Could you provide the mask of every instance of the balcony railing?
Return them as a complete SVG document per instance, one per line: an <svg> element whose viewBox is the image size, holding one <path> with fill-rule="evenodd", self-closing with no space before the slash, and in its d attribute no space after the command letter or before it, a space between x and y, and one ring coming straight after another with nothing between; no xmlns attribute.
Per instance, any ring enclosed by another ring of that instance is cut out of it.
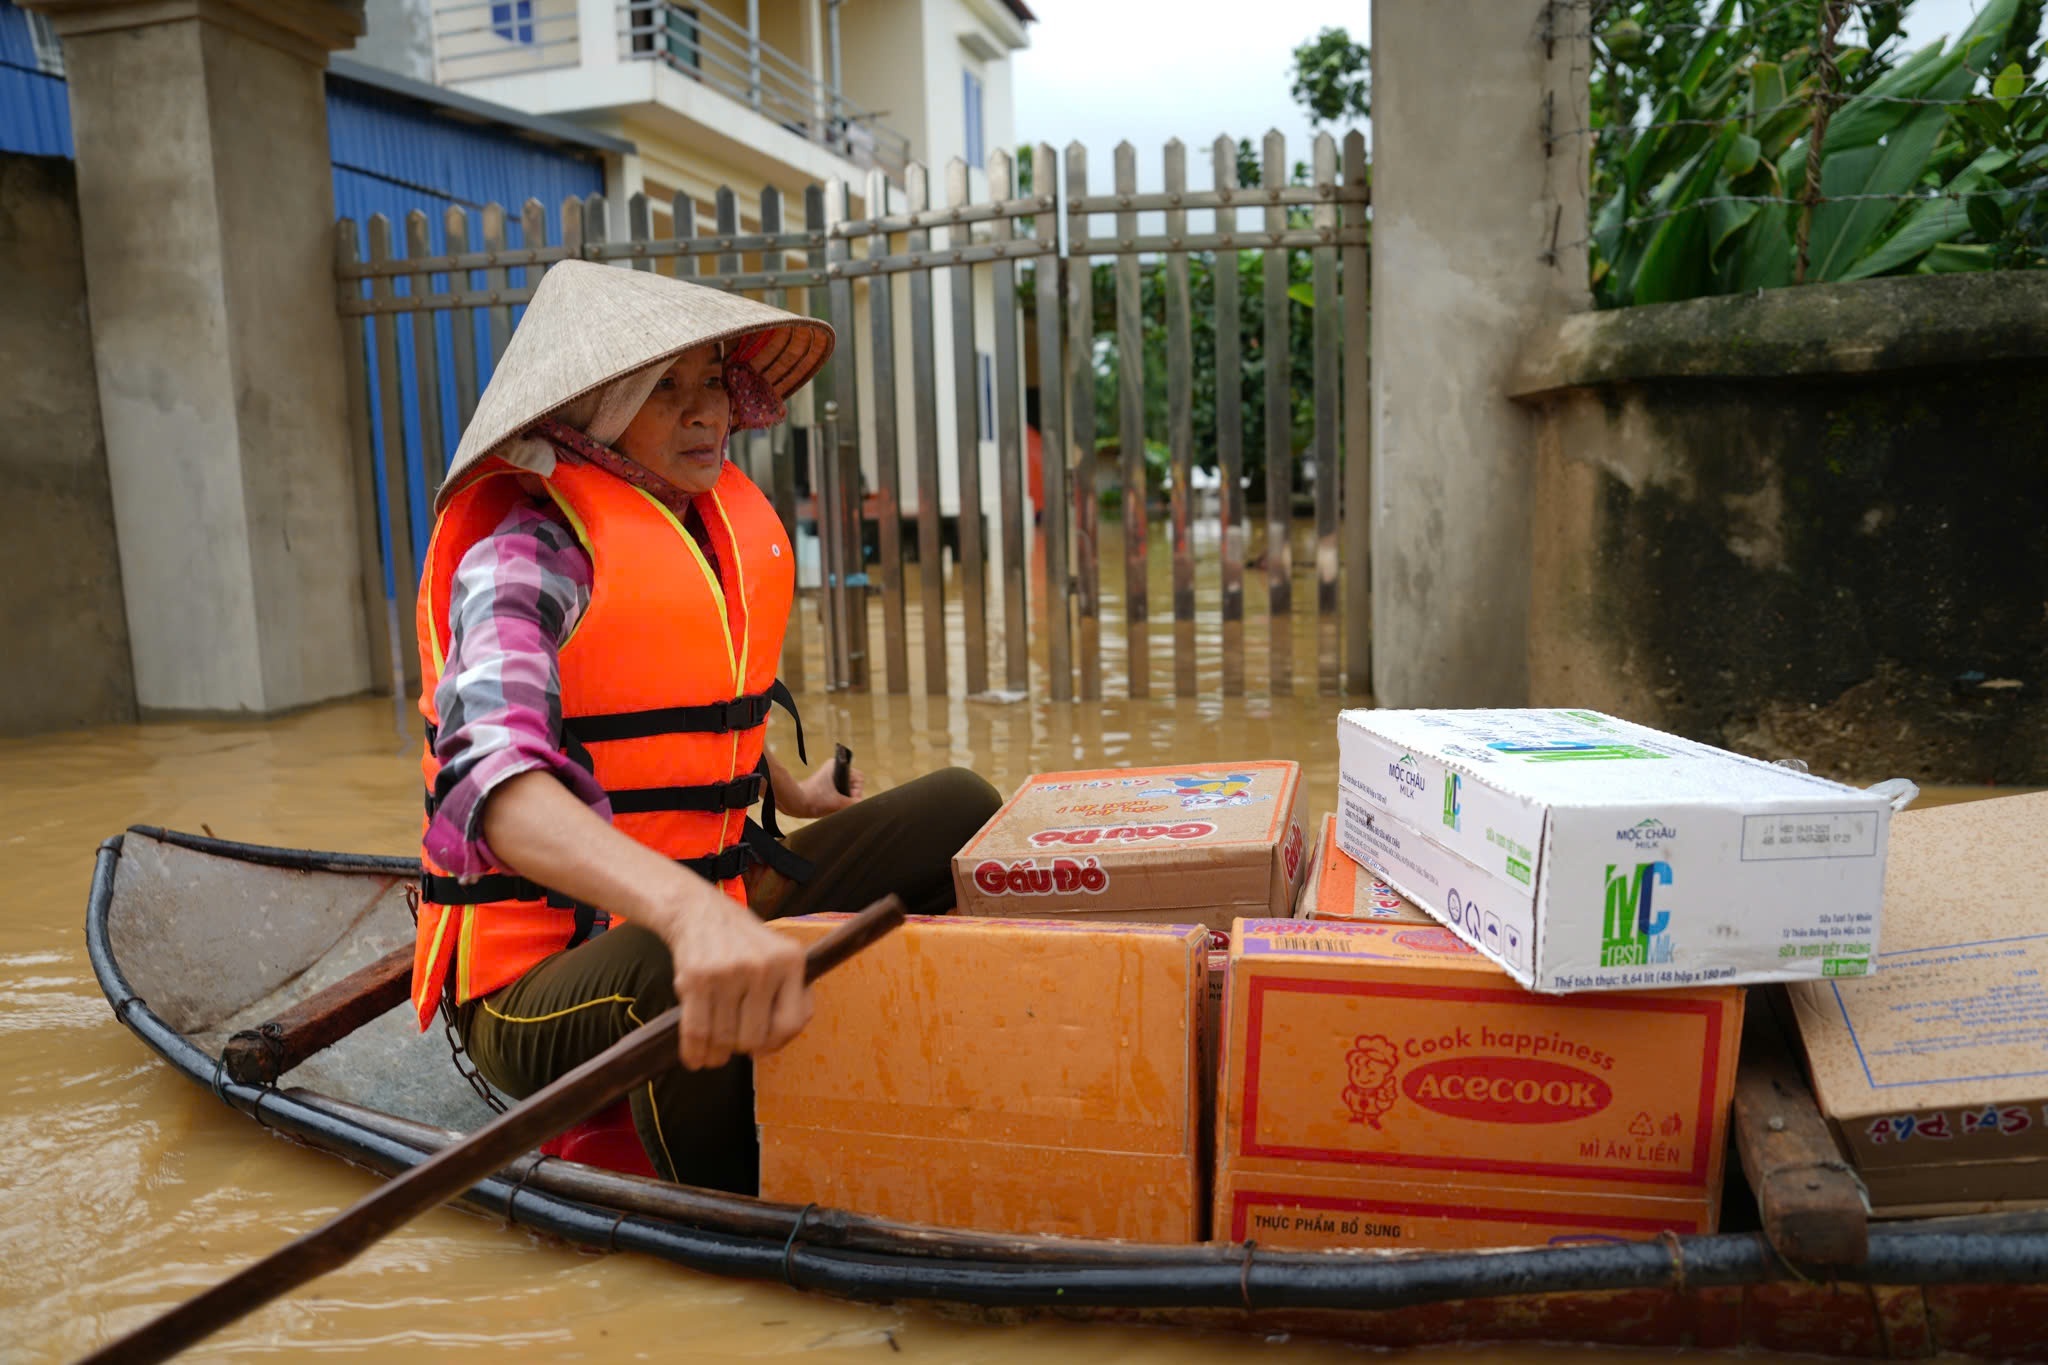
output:
<svg viewBox="0 0 2048 1365"><path fill-rule="evenodd" d="M621 13L621 59L656 61L743 104L802 137L826 147L866 170L878 167L899 180L911 157L908 139L880 122L880 116L851 102L830 82L817 80L807 69L710 5L691 5L672 0L624 0Z"/></svg>

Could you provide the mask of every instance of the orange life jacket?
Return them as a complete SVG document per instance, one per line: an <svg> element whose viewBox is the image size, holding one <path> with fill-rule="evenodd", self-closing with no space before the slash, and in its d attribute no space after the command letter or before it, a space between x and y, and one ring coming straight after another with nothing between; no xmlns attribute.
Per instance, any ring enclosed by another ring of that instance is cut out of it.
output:
<svg viewBox="0 0 2048 1365"><path fill-rule="evenodd" d="M763 812L769 831L746 816L749 806L768 797L763 738L770 702L795 709L776 672L795 587L794 556L774 508L745 475L728 462L713 489L693 499L718 561L715 572L688 529L658 499L597 468L564 459L544 484L594 562L591 599L558 657L566 754L590 770L609 795L615 827L745 899L739 876L749 861L763 861L799 877L808 869L774 841L772 797ZM457 1005L505 986L544 959L587 938L605 916L523 877L493 873L463 884L422 851L424 870L413 974L413 1000L422 1030L428 1026L446 988ZM454 576L465 553L526 497L517 467L492 459L450 499L437 519L422 571L417 616L427 738L421 766L430 821L438 798L436 692L451 639L449 612Z"/></svg>

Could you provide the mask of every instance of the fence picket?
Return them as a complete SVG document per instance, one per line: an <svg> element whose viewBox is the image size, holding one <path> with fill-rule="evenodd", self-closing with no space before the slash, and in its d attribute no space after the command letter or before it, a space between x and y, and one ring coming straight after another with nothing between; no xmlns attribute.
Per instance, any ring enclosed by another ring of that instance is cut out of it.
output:
<svg viewBox="0 0 2048 1365"><path fill-rule="evenodd" d="M1032 262L1037 325L1042 485L1041 515L1045 542L1046 582L1044 612L1052 700L1070 702L1073 692L1071 655L1068 478L1070 453L1063 401L1063 361L1060 324L1061 260L1056 256L1040 256ZM1033 154L1033 191L1050 200L1057 195L1059 162L1055 148L1041 142ZM1033 228L1040 241L1058 242L1059 216L1051 210L1036 215Z"/></svg>
<svg viewBox="0 0 2048 1365"><path fill-rule="evenodd" d="M758 229L743 232L737 194L723 185L703 204L680 192L660 237L646 193L625 195L616 224L602 194L561 204L558 245L549 246L548 208L528 199L511 229L502 205L409 212L397 247L389 218L373 219L364 251L349 225L336 227L337 305L350 341L351 431L363 473L380 476L359 484L367 561L388 535L398 591L371 653L374 675L403 691L418 668L416 643L396 618L416 588L414 503L443 474L451 429L466 427L544 268L557 259L596 260L695 280L829 318L841 338L840 351L793 407L805 425L737 435L732 453L768 494L793 542L805 532L804 465L818 538L825 687L866 689L872 666L865 517L876 520L875 605L888 691L910 691L907 516L915 516L925 693L945 696L956 667L970 696L1030 688L1033 629L1041 630L1054 700L1103 697L1097 357L1116 354L1117 483L1122 498L1124 667L1130 697L1153 695L1147 435L1147 270L1156 264L1163 307L1164 442L1167 452L1173 696L1199 696L1205 663L1197 553L1211 525L1220 532L1221 693L1246 693L1245 573L1251 540L1244 483L1245 364L1262 369L1268 682L1275 698L1292 692L1297 649L1293 600L1294 394L1307 388L1314 541L1314 675L1319 692L1364 695L1370 686L1369 194L1363 137L1314 139L1310 183L1288 186L1285 139L1266 134L1255 185L1242 185L1237 142L1212 143L1213 189L1190 190L1183 143L1163 145L1164 188L1140 194L1133 144L1116 147L1112 193L1089 195L1086 148L1033 147L1034 183L1020 195L1013 155L991 155L987 202L974 203L970 167L954 160L939 209L927 167L908 165L902 205L879 172L864 182L864 217L852 219L849 184L807 188L800 232L787 229L781 191L761 191ZM1194 259L1209 261L1214 293L1215 446L1220 495L1215 523L1196 493ZM961 663L948 637L940 387L952 397ZM1044 447L1040 542L1027 489L1026 356L1036 371L1037 423ZM1295 385L1290 326L1297 297L1313 336L1310 383ZM991 558L1001 581L1003 679L991 684ZM785 634L781 674L803 686L806 637L799 617ZM950 376L940 369L934 275L946 276ZM1104 326L1098 336L1093 262L1106 256ZM1245 298L1246 251L1258 252L1259 299ZM1310 295L1294 287L1294 251L1305 251ZM366 610L384 596L381 572L363 582ZM1164 215L1159 236L1141 235L1142 214ZM976 333L984 307L993 342L985 352ZM1192 218L1212 211L1213 232L1190 231ZM1097 214L1115 229L1090 233Z"/></svg>
<svg viewBox="0 0 2048 1365"><path fill-rule="evenodd" d="M1029 689L1029 655L1025 545L1024 451L1019 370L1016 266L1000 257L991 268L993 278L994 372L993 414L997 446L1001 529L1006 688L1015 692ZM1010 153L999 150L990 156L987 171L991 199L1001 203L1015 198L1015 167ZM998 245L1015 242L1014 219L1003 217L990 222L990 239Z"/></svg>
<svg viewBox="0 0 2048 1365"><path fill-rule="evenodd" d="M1239 252L1233 248L1218 250L1212 268L1215 303L1216 439L1218 458L1221 568L1222 690L1226 697L1244 695L1244 574L1247 534L1242 455L1243 434ZM1213 169L1217 190L1234 190L1238 187L1237 144L1228 136L1220 136L1213 147ZM1216 235L1235 235L1236 208L1220 207L1215 210Z"/></svg>
<svg viewBox="0 0 2048 1365"><path fill-rule="evenodd" d="M720 186L715 193L715 229L722 241L729 242L739 235L737 196L730 186ZM723 278L717 282L722 288L731 288L731 279L741 274L742 264L740 253L724 250L717 257L717 274ZM851 413L844 413L845 420L851 420Z"/></svg>
<svg viewBox="0 0 2048 1365"><path fill-rule="evenodd" d="M459 308L450 313L451 354L456 395L457 418L456 429L458 442L474 414L479 394L476 354L476 311L472 308ZM444 213L444 232L450 253L466 253L477 249L466 210L458 205L450 205ZM471 271L464 269L450 279L450 288L461 293L473 292L475 284Z"/></svg>
<svg viewBox="0 0 2048 1365"><path fill-rule="evenodd" d="M687 192L677 191L672 202L672 237L678 241L685 241L696 237L695 220L695 202ZM698 274L697 257L693 255L680 254L675 257L675 273L678 278L689 279Z"/></svg>
<svg viewBox="0 0 2048 1365"><path fill-rule="evenodd" d="M502 266L487 267L484 273L485 289L493 301L488 309L490 358L492 370L508 346L511 330L511 311L509 305L494 301L503 297L509 288L509 272ZM482 216L482 243L486 253L503 253L507 247L506 211L502 205L494 202L486 204Z"/></svg>
<svg viewBox="0 0 2048 1365"><path fill-rule="evenodd" d="M373 325L376 342L385 495L385 528L391 555L390 569L394 592L385 609L390 655L402 665L403 691L410 693L420 675L416 632L402 628L414 619L414 602L417 586L409 497L412 486L407 468L395 313L378 314ZM372 214L367 225L371 262L387 262L393 259L391 221L383 214ZM385 275L372 279L372 298L388 300L395 296L394 277Z"/></svg>
<svg viewBox="0 0 2048 1365"><path fill-rule="evenodd" d="M1293 652L1291 608L1291 505L1292 501L1291 356L1288 309L1289 259L1286 248L1267 247L1263 255L1263 337L1267 531L1265 548L1269 599L1269 683L1273 696L1290 695L1292 688ZM1268 189L1285 186L1287 175L1284 136L1274 129L1263 140L1263 186ZM1287 208L1274 204L1264 211L1267 232L1284 231Z"/></svg>
<svg viewBox="0 0 2048 1365"><path fill-rule="evenodd" d="M1338 573L1339 461L1339 351L1342 315L1335 305L1312 309L1315 484L1318 690L1324 695L1336 695L1339 688ZM1312 211L1315 229L1334 243L1337 228L1336 179L1336 141L1323 131L1313 142L1313 176L1315 188L1328 195ZM1337 297L1337 249L1332 245L1313 248L1311 253L1313 297L1334 302Z"/></svg>
<svg viewBox="0 0 2048 1365"><path fill-rule="evenodd" d="M1138 699L1150 697L1149 618L1147 582L1148 528L1143 391L1144 381L1140 260L1135 254L1118 255L1113 266L1119 385L1119 440L1122 483L1121 516L1124 544L1124 583L1128 695ZM1136 193L1136 148L1126 140L1115 148L1115 186L1120 198ZM1137 213L1123 210L1115 215L1118 242L1136 238Z"/></svg>
<svg viewBox="0 0 2048 1365"><path fill-rule="evenodd" d="M422 309L413 312L411 321L416 401L420 433L420 458L427 490L430 494L439 487L446 465L447 445L441 417L437 323L433 312ZM414 261L433 257L430 225L425 211L414 208L406 217L406 255ZM434 294L431 272L422 271L408 276L415 299Z"/></svg>
<svg viewBox="0 0 2048 1365"><path fill-rule="evenodd" d="M910 321L914 440L916 455L918 510L917 530L925 685L927 695L947 695L948 654L944 605L942 493L936 396L937 390L932 272L921 270L909 274L908 312ZM929 173L921 163L911 163L906 169L906 212L916 214L930 207ZM915 228L906 234L905 252L915 253L929 250L929 229Z"/></svg>
<svg viewBox="0 0 2048 1365"><path fill-rule="evenodd" d="M1073 493L1076 570L1076 609L1079 622L1081 699L1093 702L1101 697L1098 499L1096 485L1092 263L1089 256L1077 248L1088 239L1088 218L1080 206L1088 194L1086 150L1078 141L1068 144L1065 156L1069 215L1069 240L1077 252L1068 263L1068 292L1070 391L1069 415L1077 470Z"/></svg>
<svg viewBox="0 0 2048 1365"><path fill-rule="evenodd" d="M901 480L894 332L894 278L877 275L867 285L872 339L871 368L878 496L877 517L881 607L883 623L886 684L889 693L907 693L909 685L900 516ZM865 205L869 218L879 218L886 207L889 187L885 174L877 168L869 173ZM872 259L889 255L889 235L882 231L868 237L867 255Z"/></svg>
<svg viewBox="0 0 2048 1365"><path fill-rule="evenodd" d="M368 338L362 315L341 317L344 340L345 381L348 393L348 425L361 571L361 591L373 688L394 694L398 729L404 733L404 690L393 677L393 633L386 626L387 598L385 590L375 472L375 454L370 429L369 392L366 350ZM356 222L345 218L337 223L335 258L337 272L360 262ZM344 278L337 281L342 298L360 296L361 281Z"/></svg>
<svg viewBox="0 0 2048 1365"><path fill-rule="evenodd" d="M651 214L648 196L643 192L636 192L629 197L627 205L627 225L629 238L635 245L635 254L631 260L631 268L642 271L651 271L655 268L653 260L645 254L645 248L651 237Z"/></svg>
<svg viewBox="0 0 2048 1365"><path fill-rule="evenodd" d="M982 520L980 440L979 358L976 346L973 265L957 264L949 268L958 480L957 557L965 636L965 680L969 696L988 690L986 560ZM947 166L948 206L959 208L971 203L969 172L964 161L955 157ZM948 230L948 250L956 254L971 241L971 228L958 224Z"/></svg>
<svg viewBox="0 0 2048 1365"><path fill-rule="evenodd" d="M811 491L819 553L819 586L820 622L825 647L826 687L834 690L849 687L849 665L841 574L840 535L844 520L838 515L839 473L836 444L838 434L837 363L829 359L813 381L812 400L815 422L811 432ZM807 193L807 215L815 209L818 223L829 227L835 213L833 186L818 186L815 200ZM830 286L809 298L814 312L821 310L828 323L833 321L834 289ZM841 244L835 243L815 255L820 266L831 262Z"/></svg>
<svg viewBox="0 0 2048 1365"><path fill-rule="evenodd" d="M788 422L779 422L767 431L768 481L766 489L793 550L797 542L796 500L793 457ZM794 692L803 690L805 677L804 636L801 611L791 610L785 631L779 676ZM762 231L767 234L781 234L784 222L784 202L781 190L770 185L761 192L760 211ZM675 229L678 237L685 235L694 211L686 196L678 192L675 201ZM674 257L678 276L694 273L693 257L682 255ZM766 291L765 302L776 307L787 307L785 292L779 288Z"/></svg>
<svg viewBox="0 0 2048 1365"><path fill-rule="evenodd" d="M863 475L859 441L859 391L857 358L850 347L832 364L833 382L829 390L838 402L837 442L827 444L825 455L833 464L835 497L832 506L839 546L840 621L845 655L844 686L866 691L869 684L869 660L867 650L867 578L864 559ZM828 285L829 309L839 336L855 335L854 282L840 277ZM827 191L827 225L846 222L850 217L848 185L836 180ZM828 261L842 264L851 259L851 240L835 235L828 248ZM729 258L736 275L742 262L736 253ZM720 202L721 230L725 225L724 199Z"/></svg>
<svg viewBox="0 0 2048 1365"><path fill-rule="evenodd" d="M1343 367L1344 502L1342 512L1343 537L1344 653L1347 693L1365 697L1371 688L1370 495L1372 442L1370 388L1370 254L1362 241L1344 247L1341 254L1344 326ZM1346 135L1343 146L1343 182L1347 191L1369 189L1364 135L1354 130ZM1368 204L1354 197L1344 205L1344 227L1365 232Z"/></svg>
<svg viewBox="0 0 2048 1365"><path fill-rule="evenodd" d="M549 241L547 208L536 198L529 197L522 206L521 213L522 236L525 245L531 247L544 247ZM527 266L523 272L525 288L529 291L537 287L545 271L546 266Z"/></svg>
<svg viewBox="0 0 2048 1365"><path fill-rule="evenodd" d="M1176 252L1168 256L1164 264L1167 341L1167 401L1171 471L1170 503L1175 694L1184 698L1197 695L1195 644L1195 591L1192 534L1192 358L1189 263L1186 253ZM1167 142L1164 153L1164 184L1169 197L1186 189L1185 147L1177 138ZM1182 240L1187 232L1187 211L1169 208L1165 221L1169 241Z"/></svg>

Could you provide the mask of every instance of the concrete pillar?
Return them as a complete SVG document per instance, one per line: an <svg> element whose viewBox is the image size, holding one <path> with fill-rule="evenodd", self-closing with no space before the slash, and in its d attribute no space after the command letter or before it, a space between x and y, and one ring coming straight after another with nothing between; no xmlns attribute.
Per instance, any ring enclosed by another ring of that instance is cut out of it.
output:
<svg viewBox="0 0 2048 1365"><path fill-rule="evenodd" d="M1385 707L1526 704L1531 482L1535 435L1532 419L1507 397L1507 380L1523 342L1535 329L1589 305L1586 271L1587 40L1584 5L1561 0L1375 0L1372 9L1373 101L1372 409L1374 452L1372 549L1374 696Z"/></svg>
<svg viewBox="0 0 2048 1365"><path fill-rule="evenodd" d="M138 704L144 711L269 712L362 691L369 687L340 328L333 279L333 208L323 72L327 56L363 32L362 0L28 0L52 19L65 45L91 327Z"/></svg>

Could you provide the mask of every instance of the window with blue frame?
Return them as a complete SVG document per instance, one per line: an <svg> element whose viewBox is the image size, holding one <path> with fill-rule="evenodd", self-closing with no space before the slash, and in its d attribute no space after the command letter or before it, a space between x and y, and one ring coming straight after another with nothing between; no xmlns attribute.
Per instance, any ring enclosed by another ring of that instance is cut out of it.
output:
<svg viewBox="0 0 2048 1365"><path fill-rule="evenodd" d="M983 113L983 82L973 71L963 71L964 119L966 151L965 158L969 166L982 167L986 160Z"/></svg>
<svg viewBox="0 0 2048 1365"><path fill-rule="evenodd" d="M493 32L503 39L524 44L534 43L533 0L510 0L510 3L492 3L491 8L491 21Z"/></svg>

